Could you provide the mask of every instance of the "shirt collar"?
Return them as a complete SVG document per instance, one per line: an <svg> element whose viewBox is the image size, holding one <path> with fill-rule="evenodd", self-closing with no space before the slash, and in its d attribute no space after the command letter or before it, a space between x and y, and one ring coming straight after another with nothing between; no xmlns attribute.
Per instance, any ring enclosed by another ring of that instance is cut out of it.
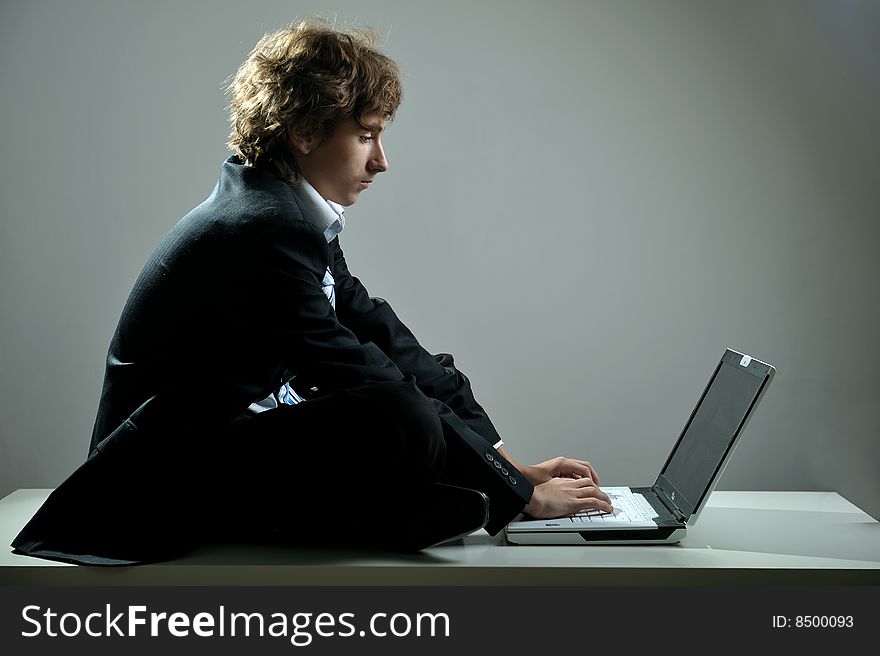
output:
<svg viewBox="0 0 880 656"><path fill-rule="evenodd" d="M305 220L322 230L328 243L341 233L345 224L344 214L345 208L337 203L323 198L317 190L300 174L292 185L292 190L300 202Z"/></svg>

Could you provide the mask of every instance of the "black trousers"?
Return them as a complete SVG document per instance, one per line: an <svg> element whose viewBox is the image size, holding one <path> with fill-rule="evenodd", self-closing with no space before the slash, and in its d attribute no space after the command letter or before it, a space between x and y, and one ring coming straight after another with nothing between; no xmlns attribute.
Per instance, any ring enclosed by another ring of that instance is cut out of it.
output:
<svg viewBox="0 0 880 656"><path fill-rule="evenodd" d="M213 457L213 471L203 489L205 507L211 509L208 530L211 538L266 540L271 539L297 543L320 542L388 547L405 541L406 522L400 520L419 512L427 489L441 479L446 461L446 449L441 425L433 404L411 381L376 383L337 392L295 405L241 416L221 438Z"/></svg>
<svg viewBox="0 0 880 656"><path fill-rule="evenodd" d="M460 459L446 441L434 404L411 381L373 384L338 392L297 405L240 417L224 429L181 421L171 426L162 443L142 437L153 433L150 412L136 413L54 492L14 540L15 552L68 562L107 565L122 565L172 559L200 544L219 541L250 542L280 541L297 545L317 543L339 546L365 546L408 551L420 549L483 526L489 506L485 496L453 474L468 469L451 462ZM437 485L449 474L455 486Z"/></svg>

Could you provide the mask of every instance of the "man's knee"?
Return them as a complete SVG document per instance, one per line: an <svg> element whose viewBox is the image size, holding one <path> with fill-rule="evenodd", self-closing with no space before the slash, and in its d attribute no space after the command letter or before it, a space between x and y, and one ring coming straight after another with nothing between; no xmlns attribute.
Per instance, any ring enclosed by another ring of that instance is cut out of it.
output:
<svg viewBox="0 0 880 656"><path fill-rule="evenodd" d="M387 451L390 458L397 460L402 467L413 467L436 478L442 469L445 453L445 443L441 424L433 402L420 391L412 380L400 382L378 383L351 391L369 404L371 418L371 437L376 448Z"/></svg>

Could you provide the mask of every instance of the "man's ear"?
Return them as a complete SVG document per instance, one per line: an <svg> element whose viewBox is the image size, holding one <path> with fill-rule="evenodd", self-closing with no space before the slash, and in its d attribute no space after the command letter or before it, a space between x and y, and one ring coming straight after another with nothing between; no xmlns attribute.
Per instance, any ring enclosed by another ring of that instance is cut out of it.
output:
<svg viewBox="0 0 880 656"><path fill-rule="evenodd" d="M291 148L297 153L303 155L307 155L317 147L318 142L313 133L300 130L295 127L288 127L288 140Z"/></svg>

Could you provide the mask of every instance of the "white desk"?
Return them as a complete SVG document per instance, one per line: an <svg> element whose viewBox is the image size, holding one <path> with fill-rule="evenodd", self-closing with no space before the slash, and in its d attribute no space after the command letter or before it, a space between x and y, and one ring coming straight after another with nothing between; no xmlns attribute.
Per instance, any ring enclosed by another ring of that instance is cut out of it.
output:
<svg viewBox="0 0 880 656"><path fill-rule="evenodd" d="M506 544L501 536L489 537L484 531L412 556L347 549L322 549L243 545L213 545L168 563L118 568L80 567L11 554L7 546L51 491L43 489L20 489L0 501L0 584L77 585L429 585L453 586L572 585L717 585L880 584L880 523L834 492L714 492L698 522L679 545L652 546L523 546Z"/></svg>

